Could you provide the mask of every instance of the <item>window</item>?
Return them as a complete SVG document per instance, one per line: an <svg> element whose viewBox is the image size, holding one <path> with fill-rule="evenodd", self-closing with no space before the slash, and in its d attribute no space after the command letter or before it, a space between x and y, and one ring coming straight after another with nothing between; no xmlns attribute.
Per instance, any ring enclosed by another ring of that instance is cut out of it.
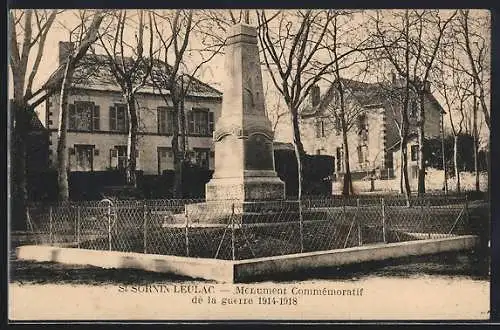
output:
<svg viewBox="0 0 500 330"><path fill-rule="evenodd" d="M386 154L385 163L385 167L389 169L392 169L394 165L393 153L390 151L389 150Z"/></svg>
<svg viewBox="0 0 500 330"><path fill-rule="evenodd" d="M85 131L94 131L99 130L99 106L94 104L93 102L85 102L77 101L73 104L69 104L69 120L68 127L70 130Z"/></svg>
<svg viewBox="0 0 500 330"><path fill-rule="evenodd" d="M173 169L174 165L174 161L172 149L171 147L159 147L157 148L158 154L158 171L160 175L164 172L162 171Z"/></svg>
<svg viewBox="0 0 500 330"><path fill-rule="evenodd" d="M323 120L321 119L317 121L316 122L316 138L325 137L325 125Z"/></svg>
<svg viewBox="0 0 500 330"><path fill-rule="evenodd" d="M113 168L119 169L121 170L126 169L127 165L127 146L116 146L112 149L110 151L110 167Z"/></svg>
<svg viewBox="0 0 500 330"><path fill-rule="evenodd" d="M418 114L418 105L416 100L415 99L411 99L413 100L410 100L409 108L410 106L409 113L409 117L415 119L417 118Z"/></svg>
<svg viewBox="0 0 500 330"><path fill-rule="evenodd" d="M416 161L418 160L419 152L419 146L417 145L412 145L410 150L411 152L411 161Z"/></svg>
<svg viewBox="0 0 500 330"><path fill-rule="evenodd" d="M360 145L357 147L358 157L358 163L359 163L361 167L364 167L366 165L367 161L367 153L368 149L366 145Z"/></svg>
<svg viewBox="0 0 500 330"><path fill-rule="evenodd" d="M214 128L214 119L213 112L210 112L208 108L193 108L193 110L188 112L188 119L187 117L188 125L188 130L189 134L205 136L209 136L212 135Z"/></svg>
<svg viewBox="0 0 500 330"><path fill-rule="evenodd" d="M361 114L363 115L358 116L357 121L358 134L361 142L367 142L368 140L368 126L367 117L365 114Z"/></svg>
<svg viewBox="0 0 500 330"><path fill-rule="evenodd" d="M93 171L93 165L94 145L74 145L75 157L75 171Z"/></svg>
<svg viewBox="0 0 500 330"><path fill-rule="evenodd" d="M337 171L339 172L343 170L343 151L342 147L337 147L336 149L337 167Z"/></svg>
<svg viewBox="0 0 500 330"><path fill-rule="evenodd" d="M171 135L173 132L173 125L174 121L173 116L173 109L170 107L160 107L157 109L158 133L161 134L166 134Z"/></svg>
<svg viewBox="0 0 500 330"><path fill-rule="evenodd" d="M193 150L191 162L196 165L202 168L208 169L209 167L209 163L210 149L198 148L194 148Z"/></svg>
<svg viewBox="0 0 500 330"><path fill-rule="evenodd" d="M110 107L110 123L109 123L111 131L128 132L128 116L127 109L126 105L122 104L114 104L116 105Z"/></svg>

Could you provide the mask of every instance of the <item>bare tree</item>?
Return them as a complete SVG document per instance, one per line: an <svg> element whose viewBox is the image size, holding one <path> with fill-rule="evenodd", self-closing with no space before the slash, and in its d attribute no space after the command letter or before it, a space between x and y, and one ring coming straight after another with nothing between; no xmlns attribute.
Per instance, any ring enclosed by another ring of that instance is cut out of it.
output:
<svg viewBox="0 0 500 330"><path fill-rule="evenodd" d="M152 16L149 11L149 24L146 24L144 17L146 12L142 9L136 11L136 16L127 10L121 10L111 13L116 22L115 31L114 35L104 34L99 34L99 38L102 46L106 54L106 63L116 82L119 86L127 105L128 123L127 155L126 178L128 184L136 186L136 163L138 154L137 145L138 119L136 93L145 86L150 76L153 64L153 35ZM147 41L149 45L149 57L143 52ZM145 40L144 36L146 28L149 32L149 37ZM129 40L132 33L134 34L134 44ZM131 53L129 57L127 53Z"/></svg>
<svg viewBox="0 0 500 330"><path fill-rule="evenodd" d="M57 147L57 158L58 190L59 200L65 201L69 199L68 170L68 155L66 139L68 116L68 99L73 82L73 77L76 69L81 60L85 55L90 47L97 39L98 35L98 31L105 14L105 11L97 11L89 16L86 10L79 11L80 24L70 31L70 42L74 42L74 46L68 52L65 61L65 67L60 88L59 119ZM93 17L89 25L87 24L91 17ZM76 34L76 41L73 40Z"/></svg>
<svg viewBox="0 0 500 330"><path fill-rule="evenodd" d="M38 94L40 90L33 93L33 84L39 68L44 52L46 39L57 15L57 10L40 10L26 9L24 10L10 10L8 15L9 63L12 75L13 92L9 118L11 131L11 143L10 147L12 160L10 164L13 199L13 215L16 220L12 225L17 226L25 226L27 192L26 173L26 141L31 125L31 120L35 115L34 108L29 102L32 96Z"/></svg>
<svg viewBox="0 0 500 330"><path fill-rule="evenodd" d="M489 108L486 101L487 95L486 96L487 87L489 83L489 79L485 79L484 71L488 69L489 55L488 40L478 30L486 28L484 25L489 23L482 19L477 19L471 18L470 11L465 9L460 11L459 20L459 35L463 39L458 44L462 47L466 54L469 63L464 71L471 75L475 82L479 101L486 125L490 130L490 119Z"/></svg>
<svg viewBox="0 0 500 330"><path fill-rule="evenodd" d="M460 66L456 63L462 59L456 54L454 45L441 50L440 54L441 58L441 63L445 61L449 63L448 68L441 64L440 70L436 75L439 88L439 93L443 96L449 117L451 129L454 139L454 153L453 158L456 183L456 189L459 193L461 190L459 159L459 147L458 149L459 138L463 132L464 128L464 123L467 105L473 95L470 91L474 81L471 77L463 74L458 69L450 70L449 68L457 68Z"/></svg>
<svg viewBox="0 0 500 330"><path fill-rule="evenodd" d="M384 46L385 59L391 64L398 74L405 79L409 89L413 90L417 94L419 107L417 125L419 151L418 164L418 195L425 194L425 155L424 151L425 137L425 100L429 90L428 79L434 67L434 61L446 28L456 14L455 12L443 18L439 10L411 10L406 9L402 15L398 10L391 16L384 18L391 23L383 24L379 11L375 20L377 36ZM394 24L393 20L399 23Z"/></svg>
<svg viewBox="0 0 500 330"><path fill-rule="evenodd" d="M262 47L266 67L276 88L283 97L291 117L293 133L293 142L297 161L298 175L298 197L300 201L302 191L302 159L305 154L303 144L301 140L299 124L299 111L310 90L319 80L332 63L329 63L315 70L313 60L317 56L334 15L332 11L316 11L308 10L304 11L283 12L268 19L265 10L257 13L259 28L259 40Z"/></svg>
<svg viewBox="0 0 500 330"><path fill-rule="evenodd" d="M401 105L399 108L400 123L396 122L400 135L400 139L401 187L401 193L405 193L408 207L410 204L410 196L411 192L408 175L407 160L407 143L409 128L408 112L411 94L410 77L410 62L411 42L409 33L410 27L410 22L409 11L405 10L403 15L398 16L394 15L399 24L397 29L387 27L383 28L383 19L380 12L376 12L375 23L375 35L382 47L383 52L380 57L384 58L393 65L404 78L405 82L400 88L401 94L395 88L397 101L402 94Z"/></svg>
<svg viewBox="0 0 500 330"><path fill-rule="evenodd" d="M342 77L347 74L346 71L353 71L355 67L361 64L365 64L369 61L366 57L366 51L378 49L379 46L373 44L370 37L357 40L353 37L354 31L360 29L364 23L352 25L351 23L356 12L344 11L333 17L332 24L332 29L328 30L329 39L327 39L326 47L333 64L331 71L335 80L331 85L335 87L337 103L329 103L328 109L333 112L334 126L340 126L342 137L342 144L344 168L343 186L342 195L349 195L354 193L351 175L349 156L348 133L360 115L365 109L361 106L350 104L346 101L346 80ZM336 108L331 110L332 105Z"/></svg>
<svg viewBox="0 0 500 330"><path fill-rule="evenodd" d="M155 66L152 77L153 84L167 104L172 104L172 139L171 143L173 152L175 177L174 186L174 195L182 198L182 184L183 170L187 155L187 146L186 117L184 102L186 96L190 91L196 76L202 68L220 52L224 44L212 45L203 51L193 49L191 42L192 35L199 35L207 29L206 22L211 20L202 15L197 15L191 10L177 10L165 12L161 15L155 13L153 17L155 35L159 40L162 49L158 54L158 70ZM187 68L193 52L200 56L193 68ZM206 45L208 38L204 38Z"/></svg>

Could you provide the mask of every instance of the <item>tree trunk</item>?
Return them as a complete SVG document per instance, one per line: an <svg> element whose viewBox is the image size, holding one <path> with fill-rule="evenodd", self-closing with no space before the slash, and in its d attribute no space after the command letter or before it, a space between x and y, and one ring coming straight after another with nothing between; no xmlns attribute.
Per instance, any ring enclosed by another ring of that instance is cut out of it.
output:
<svg viewBox="0 0 500 330"><path fill-rule="evenodd" d="M341 123L342 133L342 141L344 157L343 158L345 173L344 172L342 195L348 196L354 193L353 188L352 178L350 169L349 152L347 134L347 124L345 118L345 112L344 91L342 83L341 84L339 69L337 63L336 69L336 73L338 84L338 88L340 104L339 114Z"/></svg>
<svg viewBox="0 0 500 330"><path fill-rule="evenodd" d="M474 84L473 111L473 137L474 159L475 181L475 188L476 192L480 191L479 173L478 158L478 138L477 117L477 102L475 93L476 91L475 85Z"/></svg>
<svg viewBox="0 0 500 330"><path fill-rule="evenodd" d="M173 189L172 193L174 198L182 198L182 193L181 189L182 185L182 176L181 178L182 170L182 163L180 154L179 149L179 106L177 102L173 101L173 115L172 134L171 145L173 154L174 166L174 178Z"/></svg>
<svg viewBox="0 0 500 330"><path fill-rule="evenodd" d="M343 145L344 156L343 159L345 171L344 175L343 186L342 195L346 195L346 196L350 195L354 193L353 188L352 178L350 169L349 154L348 144L347 137L347 133L345 129L342 129L343 141L342 145ZM345 120L341 119L344 124L345 124Z"/></svg>
<svg viewBox="0 0 500 330"><path fill-rule="evenodd" d="M403 148L401 149L402 155L402 169L403 179L405 191L405 195L407 203L407 206L410 206L410 198L411 190L409 182L408 174L407 161L407 153L406 138L403 145Z"/></svg>
<svg viewBox="0 0 500 330"><path fill-rule="evenodd" d="M444 114L441 114L441 139L442 159L442 164L444 175L444 190L445 194L448 194L448 188L447 173L446 158L445 145L444 126Z"/></svg>
<svg viewBox="0 0 500 330"><path fill-rule="evenodd" d="M64 74L60 92L59 113L58 139L57 146L57 164L58 186L58 196L60 201L67 201L69 197L68 170L68 155L66 142L67 138L68 104L69 89L71 85L74 68L72 64L72 59L68 58Z"/></svg>
<svg viewBox="0 0 500 330"><path fill-rule="evenodd" d="M126 181L128 185L135 187L137 186L136 169L137 145L137 136L138 122L137 111L135 103L135 95L129 93L126 97L129 119L128 137L127 144L127 158Z"/></svg>
<svg viewBox="0 0 500 330"><path fill-rule="evenodd" d="M456 188L457 192L461 192L460 179L460 172L458 164L458 135L454 135L454 166L456 181Z"/></svg>
<svg viewBox="0 0 500 330"><path fill-rule="evenodd" d="M424 92L420 91L419 95L420 101L420 106L418 128L418 173L418 185L417 192L418 196L423 196L425 193L425 173L426 175L425 160L424 148L425 140L425 113Z"/></svg>
<svg viewBox="0 0 500 330"><path fill-rule="evenodd" d="M301 139L298 116L298 112L296 109L290 108L291 117L292 121L293 135L293 142L295 153L297 164L298 193L298 200L301 200L302 194L302 184L303 178L302 163L302 159L305 153L303 147Z"/></svg>
<svg viewBox="0 0 500 330"><path fill-rule="evenodd" d="M11 225L13 230L24 230L27 228L26 223L26 217L28 193L27 189L26 156L26 142L28 134L29 112L27 105L23 102L18 102L14 101L12 104L12 109L15 123L11 128L13 149L11 149L12 161L11 159L12 189L12 218Z"/></svg>
<svg viewBox="0 0 500 330"><path fill-rule="evenodd" d="M184 104L184 98L185 92L183 83L181 83L182 89L182 95L179 100L180 104L179 119L179 153L181 158L180 160L181 164L179 176L180 178L182 198L185 195L183 187L184 187L184 181L183 181L185 177L184 172L185 167L186 169L187 157L188 139L188 135L186 131L186 116Z"/></svg>

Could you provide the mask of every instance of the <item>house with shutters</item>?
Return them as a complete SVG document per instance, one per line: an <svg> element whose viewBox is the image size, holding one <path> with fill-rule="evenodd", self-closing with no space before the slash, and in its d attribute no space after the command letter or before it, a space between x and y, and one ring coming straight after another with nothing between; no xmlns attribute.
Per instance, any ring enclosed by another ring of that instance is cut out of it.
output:
<svg viewBox="0 0 500 330"><path fill-rule="evenodd" d="M368 83L347 79L341 79L344 93L345 114L347 125L347 143L349 150L349 163L353 180L367 179L375 171L376 176L382 179L393 178L399 175L399 148L400 136L398 126L400 122L400 110L402 106L403 86L403 81L393 75L389 81L378 83ZM301 117L301 132L305 151L310 154L321 154L333 156L335 160L336 179L341 180L345 172L341 125L339 114L340 101L337 87L333 84L321 95L319 86L314 86L307 106L303 109ZM408 111L409 127L408 152L408 166L410 178L417 180L418 170L417 162L418 156L418 142L416 137L419 108L419 99L413 92L410 96ZM426 137L438 137L441 132L441 123L444 110L429 90L431 85L427 83L424 105L426 119L425 124L425 131Z"/></svg>
<svg viewBox="0 0 500 330"><path fill-rule="evenodd" d="M69 171L103 171L113 169L125 169L127 160L126 153L129 121L126 104L119 87L114 81L110 70L106 63L106 56L90 54L83 58L75 72L73 85L69 94L67 142L69 153ZM138 123L137 170L150 175L161 174L164 170L173 170L173 157L171 145L173 121L171 104L162 97L151 80L137 92ZM190 88L184 102L186 118L186 143L191 162L208 169L213 169L214 159L212 136L214 122L220 114L223 93L193 77L186 76L190 81ZM52 167L56 167L57 131L59 123L59 88L67 52L72 46L69 42L59 42L59 66L43 87L51 91L50 95L45 101L45 126L49 132L49 159Z"/></svg>

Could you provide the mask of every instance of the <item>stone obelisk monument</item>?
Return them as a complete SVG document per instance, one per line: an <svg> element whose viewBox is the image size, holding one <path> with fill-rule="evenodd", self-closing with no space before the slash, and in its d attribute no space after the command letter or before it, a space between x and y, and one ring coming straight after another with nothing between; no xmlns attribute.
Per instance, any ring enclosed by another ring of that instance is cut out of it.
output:
<svg viewBox="0 0 500 330"><path fill-rule="evenodd" d="M227 37L225 49L225 61L223 87L223 100L221 114L216 123L214 135L215 155L215 170L211 180L206 185L206 202L232 199L241 201L258 200L279 200L285 198L285 185L278 177L274 167L273 139L274 135L271 123L266 114L256 28L243 24L238 24L231 28Z"/></svg>

